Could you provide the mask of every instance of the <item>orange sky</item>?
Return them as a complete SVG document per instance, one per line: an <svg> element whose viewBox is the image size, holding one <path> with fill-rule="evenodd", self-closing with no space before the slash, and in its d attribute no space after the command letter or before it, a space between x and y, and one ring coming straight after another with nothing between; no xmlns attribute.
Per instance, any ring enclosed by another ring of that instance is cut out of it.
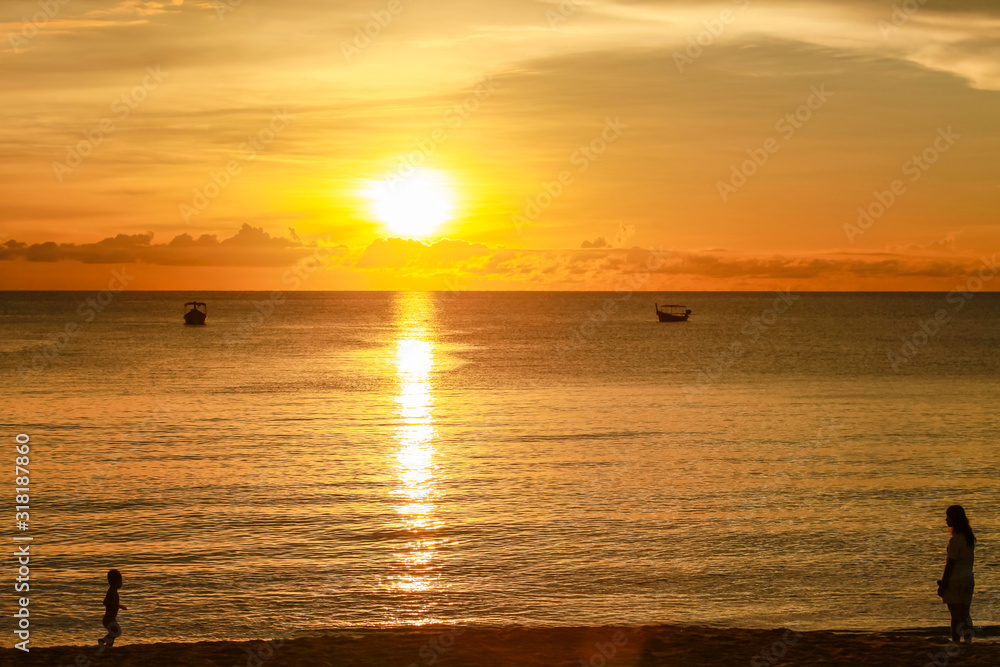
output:
<svg viewBox="0 0 1000 667"><path fill-rule="evenodd" d="M12 0L0 7L0 77L6 102L0 110L0 287L10 289L100 289L124 266L133 289L619 289L956 289L998 248L997 211L1000 207L1000 5L983 0L933 1L908 14L881 0L699 2L680 0L499 0L477 3L442 0L103 0L40 3ZM368 195L379 181L402 189L420 173L438 178L451 205L449 218L428 232L421 226L441 204L417 180L414 197L398 203L392 225Z"/></svg>

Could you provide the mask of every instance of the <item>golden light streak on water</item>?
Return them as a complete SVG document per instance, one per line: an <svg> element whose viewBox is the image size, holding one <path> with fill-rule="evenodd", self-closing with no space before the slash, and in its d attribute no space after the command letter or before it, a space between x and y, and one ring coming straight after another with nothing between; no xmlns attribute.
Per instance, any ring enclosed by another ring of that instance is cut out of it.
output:
<svg viewBox="0 0 1000 667"><path fill-rule="evenodd" d="M426 573L433 568L435 540L417 537L423 532L440 526L440 522L434 515L434 499L438 492L435 474L435 455L434 442L437 435L433 419L434 398L432 376L435 362L434 343L429 340L426 329L421 323L431 307L425 294L406 294L401 303L401 332L396 349L396 373L399 386L397 397L399 427L395 431L397 440L396 471L399 487L394 494L399 502L394 509L401 515L406 528L417 533L398 556L405 570L394 583L395 589L407 591L427 591L433 586L432 578Z"/></svg>

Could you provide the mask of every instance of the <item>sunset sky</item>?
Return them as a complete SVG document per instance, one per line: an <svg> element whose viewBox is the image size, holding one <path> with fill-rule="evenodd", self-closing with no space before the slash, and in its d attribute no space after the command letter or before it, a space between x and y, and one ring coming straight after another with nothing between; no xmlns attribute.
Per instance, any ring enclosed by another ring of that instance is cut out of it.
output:
<svg viewBox="0 0 1000 667"><path fill-rule="evenodd" d="M323 267L304 276L300 289L615 289L624 283L642 289L953 290L1000 247L1000 5L993 0L892 2L857 0L696 2L691 0L482 1L434 0L6 0L0 9L0 75L5 103L0 109L0 284L5 289L101 289L122 266L135 277L128 289L289 289L287 271L322 248ZM859 207L872 215L859 227Z"/></svg>

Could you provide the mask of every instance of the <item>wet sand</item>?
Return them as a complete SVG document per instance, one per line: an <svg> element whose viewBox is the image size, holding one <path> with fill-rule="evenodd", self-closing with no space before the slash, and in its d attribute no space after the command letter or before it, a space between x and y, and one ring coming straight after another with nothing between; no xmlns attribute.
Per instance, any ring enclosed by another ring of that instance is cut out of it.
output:
<svg viewBox="0 0 1000 667"><path fill-rule="evenodd" d="M949 657L944 631L869 633L814 632L796 633L789 630L754 630L667 626L558 628L424 626L419 628L367 629L332 631L322 636L266 641L139 644L124 643L99 656L96 647L34 648L27 654L14 649L0 649L0 663L7 665L33 665L37 667L165 667L169 666L280 667L352 666L361 667L434 667L484 666L553 667L676 666L867 665L920 667L926 665L1000 666L1000 647L995 628L987 631L987 637Z"/></svg>

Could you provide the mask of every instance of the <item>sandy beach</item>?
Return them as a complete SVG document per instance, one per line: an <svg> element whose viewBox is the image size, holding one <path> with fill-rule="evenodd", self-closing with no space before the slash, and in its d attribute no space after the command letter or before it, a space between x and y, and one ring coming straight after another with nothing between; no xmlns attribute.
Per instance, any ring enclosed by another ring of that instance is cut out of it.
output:
<svg viewBox="0 0 1000 667"><path fill-rule="evenodd" d="M543 628L465 628L458 626L427 626L413 629L367 629L336 631L322 636L266 641L141 644L124 644L101 656L96 655L96 647L60 647L32 649L28 655L13 649L0 650L4 664L44 667L89 666L156 667L168 665L234 667L392 666L405 667L492 666L585 667L637 666L824 665L867 665L916 667L926 665L974 665L991 666L1000 664L1000 642L996 641L997 628L988 629L985 638L949 657L943 632L842 633L825 631L798 633L783 629L753 630L670 626Z"/></svg>

